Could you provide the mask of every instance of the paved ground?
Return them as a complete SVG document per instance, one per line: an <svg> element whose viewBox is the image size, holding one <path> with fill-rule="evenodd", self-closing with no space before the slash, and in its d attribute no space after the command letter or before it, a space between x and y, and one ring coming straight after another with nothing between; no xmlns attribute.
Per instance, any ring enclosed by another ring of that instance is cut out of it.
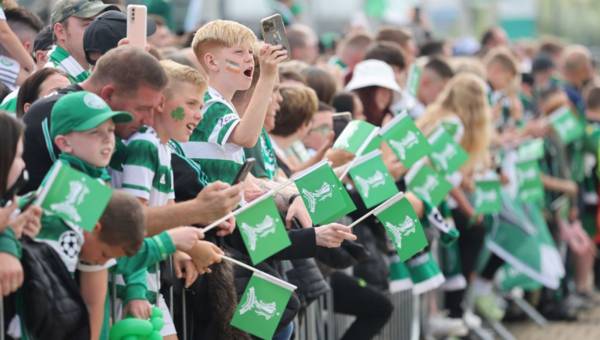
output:
<svg viewBox="0 0 600 340"><path fill-rule="evenodd" d="M575 322L551 322L545 327L540 327L532 322L512 323L505 324L514 336L519 340L591 340L600 339L600 306L591 310L579 313L579 320Z"/></svg>

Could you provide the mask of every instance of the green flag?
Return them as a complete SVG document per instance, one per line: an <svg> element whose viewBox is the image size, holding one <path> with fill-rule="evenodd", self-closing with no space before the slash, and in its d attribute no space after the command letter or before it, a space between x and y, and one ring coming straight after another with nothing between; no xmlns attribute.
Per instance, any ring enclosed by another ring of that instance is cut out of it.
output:
<svg viewBox="0 0 600 340"><path fill-rule="evenodd" d="M413 295L419 295L436 288L443 284L445 280L445 278L439 267L430 252L425 252L407 261L407 267L410 273L411 279L413 283Z"/></svg>
<svg viewBox="0 0 600 340"><path fill-rule="evenodd" d="M353 120L346 126L335 142L332 148L342 149L356 155L359 150L363 144L368 139L371 134L376 128L375 126L367 122L359 120Z"/></svg>
<svg viewBox="0 0 600 340"><path fill-rule="evenodd" d="M419 88L422 71L422 68L415 63L413 63L410 68L408 74L406 86L408 93L414 97L417 97L418 90Z"/></svg>
<svg viewBox="0 0 600 340"><path fill-rule="evenodd" d="M381 153L378 149L368 154L357 159L349 173L353 181L355 187L359 193L366 207L370 208L384 201L398 193L398 190L393 178L387 169L381 157Z"/></svg>
<svg viewBox="0 0 600 340"><path fill-rule="evenodd" d="M585 134L583 122L567 107L562 107L550 114L550 121L555 132L556 132L563 144L568 144L582 137Z"/></svg>
<svg viewBox="0 0 600 340"><path fill-rule="evenodd" d="M383 140L379 134L376 134L367 146L363 152L363 154L366 154L378 149L379 149Z"/></svg>
<svg viewBox="0 0 600 340"><path fill-rule="evenodd" d="M332 169L326 161L321 161L313 166L297 174L294 178L295 183L314 224L321 224L330 223L355 210L356 208L345 188Z"/></svg>
<svg viewBox="0 0 600 340"><path fill-rule="evenodd" d="M541 174L538 163L536 160L528 161L516 163L516 177L519 190L518 193L519 198L524 202L542 202L544 198L544 187L541 178Z"/></svg>
<svg viewBox="0 0 600 340"><path fill-rule="evenodd" d="M475 182L475 191L473 196L474 204L475 211L479 214L492 214L500 212L501 208L501 199L500 195L501 185L498 180L482 180Z"/></svg>
<svg viewBox="0 0 600 340"><path fill-rule="evenodd" d="M501 194L503 207L496 222L486 237L486 247L521 273L551 289L556 289L565 273L560 254L549 231L541 209L533 204L525 203L513 199L502 190Z"/></svg>
<svg viewBox="0 0 600 340"><path fill-rule="evenodd" d="M500 269L496 275L496 280L499 284L500 289L505 292L510 292L514 288L520 288L526 291L532 291L540 289L543 285L537 281L532 279L526 275L520 272L513 267L508 264L504 264Z"/></svg>
<svg viewBox="0 0 600 340"><path fill-rule="evenodd" d="M430 206L437 206L441 203L452 188L451 184L428 165L414 166L407 174L405 178L406 180L408 189L417 195L421 199L426 201L432 205Z"/></svg>
<svg viewBox="0 0 600 340"><path fill-rule="evenodd" d="M518 156L520 160L538 160L544 157L544 141L540 138L535 138L537 139L532 139L525 142L518 148Z"/></svg>
<svg viewBox="0 0 600 340"><path fill-rule="evenodd" d="M432 133L428 140L431 146L431 153L429 157L431 160L435 168L441 173L448 174L452 174L460 169L461 166L466 163L469 157L465 150L457 143L454 140L446 131L444 127L440 126Z"/></svg>
<svg viewBox="0 0 600 340"><path fill-rule="evenodd" d="M410 168L416 162L423 157L427 156L430 152L430 146L427 141L410 116L404 112L397 115L380 130L380 134L393 151L405 167Z"/></svg>
<svg viewBox="0 0 600 340"><path fill-rule="evenodd" d="M243 331L263 339L271 339L273 336L293 291L293 288L281 285L260 274L255 272L248 283L244 293L232 318L231 325Z"/></svg>
<svg viewBox="0 0 600 340"><path fill-rule="evenodd" d="M112 189L100 181L72 168L61 161L56 161L41 184L37 202L39 206L44 209L45 213L58 216L66 222L77 226L87 231L93 230L97 222L103 213L112 195Z"/></svg>
<svg viewBox="0 0 600 340"><path fill-rule="evenodd" d="M428 243L421 224L409 201L405 197L391 204L383 204L380 209L376 207L375 215L384 227L401 261L405 261L421 250L426 247Z"/></svg>
<svg viewBox="0 0 600 340"><path fill-rule="evenodd" d="M265 198L259 198L260 202L255 203L251 202L252 206L238 214L236 218L236 222L253 264L259 263L283 249L291 245L288 235L273 198L270 194Z"/></svg>

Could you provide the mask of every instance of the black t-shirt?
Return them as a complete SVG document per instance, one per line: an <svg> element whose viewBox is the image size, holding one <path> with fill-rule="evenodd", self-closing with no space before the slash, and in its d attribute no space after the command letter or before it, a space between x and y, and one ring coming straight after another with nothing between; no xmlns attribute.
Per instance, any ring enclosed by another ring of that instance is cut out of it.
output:
<svg viewBox="0 0 600 340"><path fill-rule="evenodd" d="M29 174L29 182L21 192L24 193L37 189L41 183L44 177L58 156L60 151L54 143L50 134L50 119L51 111L55 103L64 95L71 92L75 92L84 90L79 85L74 84L59 90L51 96L45 97L35 101L23 118L26 127L24 137L24 153L23 158L26 163L26 168Z"/></svg>

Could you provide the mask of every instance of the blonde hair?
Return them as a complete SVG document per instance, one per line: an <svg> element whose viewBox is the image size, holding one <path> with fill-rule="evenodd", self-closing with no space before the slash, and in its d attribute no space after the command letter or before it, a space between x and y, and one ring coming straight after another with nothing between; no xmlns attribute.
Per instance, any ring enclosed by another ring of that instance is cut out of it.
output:
<svg viewBox="0 0 600 340"><path fill-rule="evenodd" d="M247 27L235 21L223 20L214 20L207 23L197 30L192 41L192 48L197 58L202 62L202 57L210 48L219 47L247 46L252 47L256 44L257 38L253 31Z"/></svg>
<svg viewBox="0 0 600 340"><path fill-rule="evenodd" d="M173 93L178 83L189 83L202 88L204 93L208 86L208 80L206 75L202 72L194 68L176 62L171 60L161 60L160 63L168 77L168 83L165 91L168 95Z"/></svg>
<svg viewBox="0 0 600 340"><path fill-rule="evenodd" d="M497 47L488 52L484 60L485 65L488 66L494 63L501 65L505 69L511 72L516 78L519 74L519 66L518 62L512 53L508 48L500 46L502 47Z"/></svg>
<svg viewBox="0 0 600 340"><path fill-rule="evenodd" d="M464 132L460 144L470 155L469 161L464 169L471 169L482 162L487 162L492 133L492 126L491 111L487 100L485 83L482 79L472 73L460 73L450 80L435 102L431 104L425 113L417 122L417 126L426 134L430 134L443 120L453 117L458 117L464 126Z"/></svg>
<svg viewBox="0 0 600 340"><path fill-rule="evenodd" d="M450 63L455 73L456 74L465 73L469 73L474 74L478 76L482 79L486 79L486 70L482 62L478 58L472 57L458 57L451 59Z"/></svg>

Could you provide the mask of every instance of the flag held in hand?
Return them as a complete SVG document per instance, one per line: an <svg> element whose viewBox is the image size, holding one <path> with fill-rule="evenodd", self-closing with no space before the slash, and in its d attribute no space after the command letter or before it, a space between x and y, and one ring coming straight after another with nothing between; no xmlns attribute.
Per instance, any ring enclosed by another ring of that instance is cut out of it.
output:
<svg viewBox="0 0 600 340"><path fill-rule="evenodd" d="M326 161L321 161L313 166L297 174L294 178L295 183L314 224L319 224L330 223L347 214L355 210L356 208L345 188L332 169Z"/></svg>
<svg viewBox="0 0 600 340"><path fill-rule="evenodd" d="M56 161L44 179L40 187L40 192L36 203L48 214L56 215L62 219L67 223L77 226L87 231L93 230L97 222L100 218L109 202L112 195L112 189L100 181L72 168L61 161Z"/></svg>
<svg viewBox="0 0 600 340"><path fill-rule="evenodd" d="M378 149L365 155L357 160L349 172L350 176L354 182L354 186L357 190L367 208L373 207L398 193L398 191L393 178L387 169L381 157L381 153Z"/></svg>
<svg viewBox="0 0 600 340"><path fill-rule="evenodd" d="M410 191L416 194L421 199L426 201L433 206L438 206L443 200L452 188L451 184L428 165L420 164L419 166L415 166L407 173L406 178L407 185Z"/></svg>
<svg viewBox="0 0 600 340"><path fill-rule="evenodd" d="M429 157L434 165L435 169L444 174L452 174L460 169L460 167L468 161L468 154L446 131L444 127L440 126L432 133L428 140L431 146L431 153Z"/></svg>
<svg viewBox="0 0 600 340"><path fill-rule="evenodd" d="M274 334L294 289L292 285L284 285L285 282L276 282L263 275L259 272L255 272L248 283L231 321L231 325L243 331L263 339L271 339Z"/></svg>
<svg viewBox="0 0 600 340"><path fill-rule="evenodd" d="M380 130L380 134L393 151L400 161L405 167L409 168L416 162L430 153L431 147L422 133L416 126L411 117L405 112L397 115Z"/></svg>
<svg viewBox="0 0 600 340"><path fill-rule="evenodd" d="M251 260L253 264L257 264L287 247L291 245L288 235L272 196L270 194L262 198L258 198L259 202L244 210L237 215L236 222Z"/></svg>

